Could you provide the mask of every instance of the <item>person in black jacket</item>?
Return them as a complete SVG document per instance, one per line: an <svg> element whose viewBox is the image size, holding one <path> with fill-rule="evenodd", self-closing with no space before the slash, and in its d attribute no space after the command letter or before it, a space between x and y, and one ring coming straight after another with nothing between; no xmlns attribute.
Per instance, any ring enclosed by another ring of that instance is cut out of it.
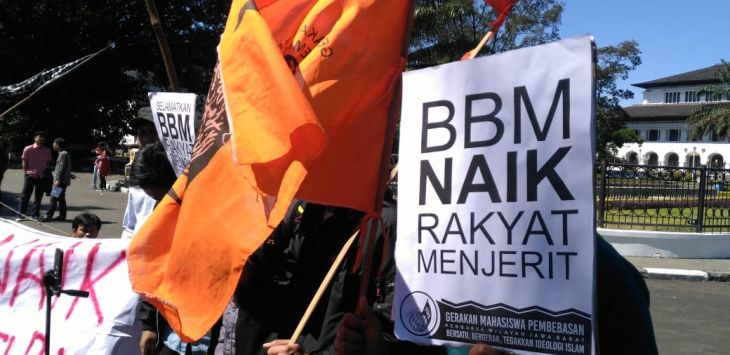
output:
<svg viewBox="0 0 730 355"><path fill-rule="evenodd" d="M244 269L235 295L225 314L217 355L289 353L325 354L334 352L333 342L337 325L345 311L354 309L359 283L359 270L352 270L358 250L356 243L352 246L327 292L323 295L295 345L286 345L286 339L290 338L316 291L346 240L359 228L363 216L362 212L345 208L331 207L295 200L290 207L284 219L262 246L250 257ZM385 201L384 224L395 234L395 210L391 208L393 202ZM378 240L382 239L383 232L378 225ZM372 289L373 298L377 292L374 281Z"/></svg>
<svg viewBox="0 0 730 355"><path fill-rule="evenodd" d="M607 242L600 236L596 234L596 262L597 266L596 281L596 302L597 346L599 354L658 354L649 306L650 294L641 274ZM423 346L403 341L397 341L382 335L380 329L392 327L392 321L373 318L373 312L367 304L361 301L357 315L351 312L345 315L337 330L335 345L338 354L378 354L384 351L391 355L404 354L447 354L447 347ZM468 354L499 354L497 350L487 345L479 345L471 348ZM373 307L377 313L377 305Z"/></svg>
<svg viewBox="0 0 730 355"><path fill-rule="evenodd" d="M64 138L56 138L53 143L53 149L58 152L55 167L52 174L53 178L52 186L53 190L51 194L49 207L44 216L42 216L41 221L57 220L62 221L66 220L67 211L66 196L66 191L70 184L71 180L71 159L66 149L66 144ZM55 212L57 206L59 210L59 217L53 218Z"/></svg>

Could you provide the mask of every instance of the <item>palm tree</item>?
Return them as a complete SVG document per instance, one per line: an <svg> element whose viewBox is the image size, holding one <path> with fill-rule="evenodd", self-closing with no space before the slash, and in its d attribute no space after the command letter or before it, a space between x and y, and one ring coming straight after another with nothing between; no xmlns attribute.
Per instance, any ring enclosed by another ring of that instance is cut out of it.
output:
<svg viewBox="0 0 730 355"><path fill-rule="evenodd" d="M690 134L691 138L695 139L702 136L707 133L711 132L720 137L730 137L730 102L726 101L725 102L705 104L695 109L688 119L687 122L690 128ZM720 85L706 87L699 91L699 95L704 95L718 99L724 98L730 101L730 63L723 60L722 65L717 73L720 80Z"/></svg>

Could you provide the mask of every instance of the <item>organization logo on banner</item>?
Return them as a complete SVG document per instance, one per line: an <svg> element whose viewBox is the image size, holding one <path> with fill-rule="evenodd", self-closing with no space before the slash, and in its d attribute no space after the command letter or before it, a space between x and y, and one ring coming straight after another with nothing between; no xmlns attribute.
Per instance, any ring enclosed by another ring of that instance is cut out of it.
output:
<svg viewBox="0 0 730 355"><path fill-rule="evenodd" d="M423 336L430 335L439 323L439 310L438 306L430 296L423 292L417 291L410 294L403 299L400 309L400 318L403 323L404 328L415 336Z"/></svg>

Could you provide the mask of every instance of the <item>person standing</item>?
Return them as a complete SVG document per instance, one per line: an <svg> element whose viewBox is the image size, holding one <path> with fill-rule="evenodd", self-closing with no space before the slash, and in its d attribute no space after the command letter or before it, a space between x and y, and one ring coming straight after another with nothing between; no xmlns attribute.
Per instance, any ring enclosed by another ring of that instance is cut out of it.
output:
<svg viewBox="0 0 730 355"><path fill-rule="evenodd" d="M95 161L95 169L98 173L99 181L99 190L107 190L106 177L111 174L111 166L108 154L108 150L104 149Z"/></svg>
<svg viewBox="0 0 730 355"><path fill-rule="evenodd" d="M44 190L43 185L43 176L46 169L51 160L51 152L49 148L44 146L45 138L45 133L41 131L34 132L34 143L24 148L21 159L22 163L22 169L24 180L19 207L19 215L16 221L22 221L27 212L28 204L32 193L34 196L34 201L31 212L34 219L39 218L40 214L41 202Z"/></svg>
<svg viewBox="0 0 730 355"><path fill-rule="evenodd" d="M102 142L98 142L97 147L91 150L91 153L94 154L95 158L93 165L92 180L92 187L93 189L97 189L97 182L99 174L96 162L96 160L102 153L106 148L105 149L105 144Z"/></svg>
<svg viewBox="0 0 730 355"><path fill-rule="evenodd" d="M71 164L70 157L65 147L65 140L62 138L55 138L53 145L53 149L58 152L58 155L53 173L53 182L49 208L41 221L57 220L62 221L66 219L67 208L65 196L66 192L71 180ZM52 218L57 205L59 209L59 214L57 218Z"/></svg>
<svg viewBox="0 0 730 355"><path fill-rule="evenodd" d="M123 231L121 237L123 239L131 239L134 234L141 226L151 213L157 201L149 196L138 186L130 186L128 192L128 201L122 221ZM142 148L159 140L152 117L151 108L149 106L140 108L136 117L132 120L131 124L135 129L139 147Z"/></svg>

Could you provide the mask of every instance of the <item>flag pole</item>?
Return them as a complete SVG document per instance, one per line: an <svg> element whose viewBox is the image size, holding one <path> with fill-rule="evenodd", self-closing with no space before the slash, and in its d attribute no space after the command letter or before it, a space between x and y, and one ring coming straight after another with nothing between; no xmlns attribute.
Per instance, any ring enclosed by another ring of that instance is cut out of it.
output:
<svg viewBox="0 0 730 355"><path fill-rule="evenodd" d="M170 87L173 92L180 92L180 85L176 73L171 53L165 34L160 21L155 2L154 0L145 0L145 2L148 12L152 28L157 40L161 53L166 72L170 82Z"/></svg>
<svg viewBox="0 0 730 355"><path fill-rule="evenodd" d="M480 41L476 47L462 56L461 60L467 60L475 58L477 55L481 50L486 43L491 39L494 34L495 31L489 31Z"/></svg>
<svg viewBox="0 0 730 355"><path fill-rule="evenodd" d="M358 228L345 243L328 271L326 275L309 304L303 316L297 326L291 338L289 339L288 344L292 345L296 343L302 332L304 327L309 319L320 299L327 289L336 272L339 268L342 261L356 238L359 234L360 230Z"/></svg>
<svg viewBox="0 0 730 355"><path fill-rule="evenodd" d="M390 157L393 145L396 123L400 117L402 85L402 75L399 75L395 82L392 100L389 109L384 140L380 169L378 175L378 186L376 190L374 210L378 216L381 210L390 175ZM364 246L366 251L362 261L362 271L360 280L359 297L367 297L372 271L373 258L375 251L375 243L378 221L370 219L366 227L367 229L365 234L366 238L361 245ZM410 44L410 36L412 28L415 5L414 0L409 0L409 17L407 21L402 42L401 54L402 58L407 58ZM383 229L382 233L386 233Z"/></svg>
<svg viewBox="0 0 730 355"><path fill-rule="evenodd" d="M41 91L41 90L57 80L76 70L78 68L109 48L114 48L115 44L111 41L108 45L97 52L87 56L86 59L84 59L68 71L46 82L41 85L30 94L0 114L0 118L1 118L21 105L32 98L35 94Z"/></svg>
<svg viewBox="0 0 730 355"><path fill-rule="evenodd" d="M395 124L400 114L401 92L401 76L399 75L394 85L393 98L388 111L383 150L381 156L381 164L378 174L378 185L376 190L374 212L381 212L386 187L390 173L390 153L392 149L395 128ZM345 243L339 253L309 304L297 327L288 342L289 346L295 344L319 301L326 290L339 267L344 257L354 241L361 234L359 229ZM374 240L377 228L374 220L367 226L365 242L373 241L367 245L367 253L363 261L363 273L361 277L360 294L366 294L369 284L368 280L370 275L374 250ZM414 7L414 0L409 0L409 18L407 22L402 45L401 56L406 59L408 53L410 33L412 27Z"/></svg>

